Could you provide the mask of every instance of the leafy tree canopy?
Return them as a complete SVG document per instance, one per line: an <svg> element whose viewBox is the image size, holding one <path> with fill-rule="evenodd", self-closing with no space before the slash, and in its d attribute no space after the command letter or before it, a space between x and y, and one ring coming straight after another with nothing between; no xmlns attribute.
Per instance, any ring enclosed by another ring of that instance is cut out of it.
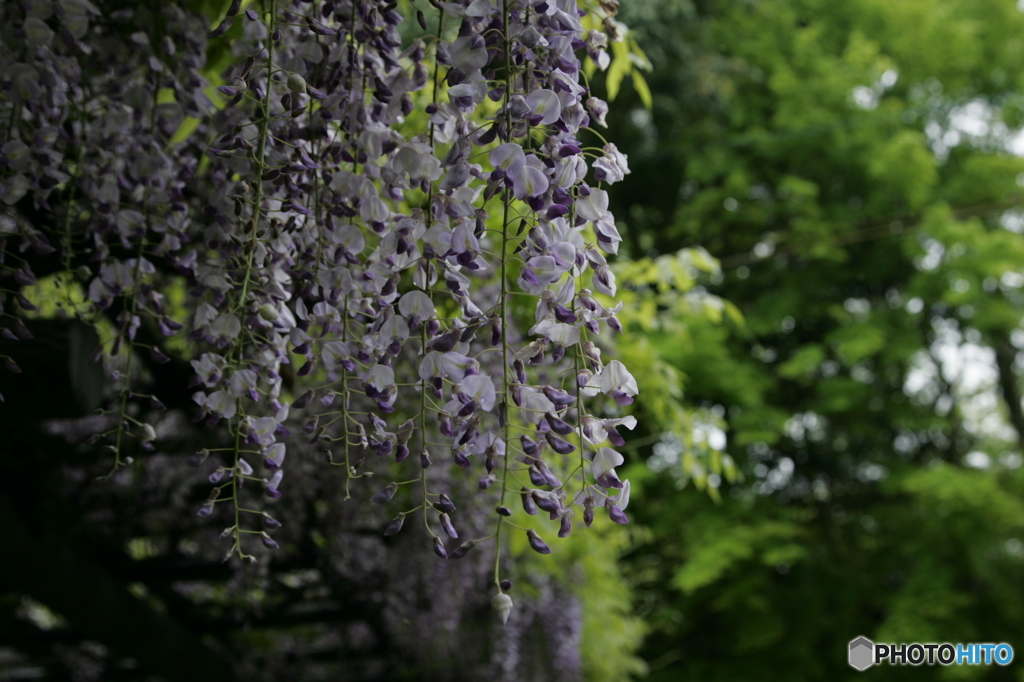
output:
<svg viewBox="0 0 1024 682"><path fill-rule="evenodd" d="M622 12L654 64L676 65L652 73L653 114L626 106L614 115L634 170L616 199L631 256L649 256L700 243L721 262L721 269L699 279L702 289L735 305L743 319L712 323L699 315L669 324L652 308L646 340L678 373L696 419L697 439L684 441L653 428L646 463L664 475L630 473L649 501L641 516L653 535L629 560L653 634L644 648L655 679L823 679L858 674L845 664L846 642L861 634L877 641L1007 641L1019 648L1022 513L1020 368L1023 242L1020 206L1024 161L1012 152L1024 117L1019 64L1024 16L1011 2L823 2L782 0L765 2L636 3ZM1005 678L1011 671L989 668L871 670L881 677L931 676ZM721 486L723 503L713 508L701 496L673 494L677 485L709 481ZM727 455L738 464L745 482L729 486L709 465Z"/></svg>

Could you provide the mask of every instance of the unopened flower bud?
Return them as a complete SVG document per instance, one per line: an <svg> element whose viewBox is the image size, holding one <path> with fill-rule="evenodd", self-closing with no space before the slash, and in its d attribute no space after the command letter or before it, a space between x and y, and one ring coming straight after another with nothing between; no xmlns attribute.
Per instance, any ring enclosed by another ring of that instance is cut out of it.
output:
<svg viewBox="0 0 1024 682"><path fill-rule="evenodd" d="M550 412L545 415L545 419L550 427L552 431L560 435L567 435L573 433L574 429L572 425Z"/></svg>
<svg viewBox="0 0 1024 682"><path fill-rule="evenodd" d="M404 444L399 444L395 451L395 461L399 463L405 460L410 454L410 450L408 446Z"/></svg>
<svg viewBox="0 0 1024 682"><path fill-rule="evenodd" d="M537 515L537 509L533 498L528 489L523 488L521 494L522 504L527 514L533 515Z"/></svg>
<svg viewBox="0 0 1024 682"><path fill-rule="evenodd" d="M540 33L532 26L527 26L527 28L520 33L519 40L525 47L532 48L540 41Z"/></svg>
<svg viewBox="0 0 1024 682"><path fill-rule="evenodd" d="M388 525L384 532L384 536L391 536L397 534L402 529L405 518L405 514L400 512Z"/></svg>
<svg viewBox="0 0 1024 682"><path fill-rule="evenodd" d="M379 504L385 504L391 500L395 494L398 487L397 483L393 482L386 487L371 498L371 502Z"/></svg>
<svg viewBox="0 0 1024 682"><path fill-rule="evenodd" d="M552 363L558 363L564 357L565 347L561 345L553 345L551 356L552 354Z"/></svg>
<svg viewBox="0 0 1024 682"><path fill-rule="evenodd" d="M491 346L497 346L501 342L502 336L502 327L498 324L497 320L493 320L491 324Z"/></svg>
<svg viewBox="0 0 1024 682"><path fill-rule="evenodd" d="M264 303L259 309L259 314L262 319L266 321L273 321L278 319L279 314L275 306L269 303Z"/></svg>
<svg viewBox="0 0 1024 682"><path fill-rule="evenodd" d="M415 425L412 419L408 419L403 424L399 426L397 433L397 439L399 444L407 444L415 430Z"/></svg>
<svg viewBox="0 0 1024 682"><path fill-rule="evenodd" d="M530 546L535 551L541 554L550 554L551 550L534 530L531 529L527 531Z"/></svg>
<svg viewBox="0 0 1024 682"><path fill-rule="evenodd" d="M562 481L557 478L557 477L543 461L539 461L537 465L538 470L544 478L547 485L549 485L555 488L560 488L562 485Z"/></svg>
<svg viewBox="0 0 1024 682"><path fill-rule="evenodd" d="M544 435L547 441L554 451L560 454L570 454L577 448L571 443L554 435L553 432L549 432Z"/></svg>
<svg viewBox="0 0 1024 682"><path fill-rule="evenodd" d="M260 537L262 543L266 548L271 549L277 549L279 546L277 542L275 541L265 532L261 532Z"/></svg>
<svg viewBox="0 0 1024 682"><path fill-rule="evenodd" d="M558 513L561 508L558 498L551 492L539 490L533 490L531 495L537 507L549 513Z"/></svg>
<svg viewBox="0 0 1024 682"><path fill-rule="evenodd" d="M444 531L453 539L457 539L458 535L447 513L439 513L439 521Z"/></svg>
<svg viewBox="0 0 1024 682"><path fill-rule="evenodd" d="M558 407L565 406L575 401L575 397L563 390L554 388L550 386L544 386L543 390L546 397Z"/></svg>
<svg viewBox="0 0 1024 682"><path fill-rule="evenodd" d="M511 598L507 594L499 593L492 598L491 603L492 608L496 611L501 621L503 626L505 626L509 617L509 615L513 607L513 603Z"/></svg>
<svg viewBox="0 0 1024 682"><path fill-rule="evenodd" d="M612 521L618 524L628 524L629 522L628 518L622 510L616 505L613 504L607 505L608 509L609 517Z"/></svg>
<svg viewBox="0 0 1024 682"><path fill-rule="evenodd" d="M293 403L293 407L297 409L301 409L306 407L315 396L315 389L309 389Z"/></svg>
<svg viewBox="0 0 1024 682"><path fill-rule="evenodd" d="M516 373L519 383L523 384L527 383L527 379L525 371L525 365L521 360L517 359L513 362L513 367Z"/></svg>
<svg viewBox="0 0 1024 682"><path fill-rule="evenodd" d="M521 444L524 454L531 458L538 454L539 450L538 443L525 434L520 436ZM528 462L533 460L527 460Z"/></svg>
<svg viewBox="0 0 1024 682"><path fill-rule="evenodd" d="M448 554L448 558L454 560L463 558L472 549L476 546L477 542L476 540L470 539L460 545L453 551Z"/></svg>
<svg viewBox="0 0 1024 682"><path fill-rule="evenodd" d="M447 559L448 555L443 543L439 538L435 537L433 541L434 545L433 549L435 554L439 557L443 559Z"/></svg>
<svg viewBox="0 0 1024 682"><path fill-rule="evenodd" d="M303 94L306 92L306 83L303 77L299 74L295 73L290 73L287 79L287 88L293 92Z"/></svg>
<svg viewBox="0 0 1024 682"><path fill-rule="evenodd" d="M439 501L433 505L438 511L448 514L453 512L457 509L447 494L442 493L439 497Z"/></svg>
<svg viewBox="0 0 1024 682"><path fill-rule="evenodd" d="M157 436L156 432L153 426L145 422L141 427L141 432L139 436L141 442L146 443L151 442L156 440Z"/></svg>
<svg viewBox="0 0 1024 682"><path fill-rule="evenodd" d="M209 450L204 448L200 450L195 454L186 459L186 464L191 467L198 468L203 463L204 463L209 456Z"/></svg>

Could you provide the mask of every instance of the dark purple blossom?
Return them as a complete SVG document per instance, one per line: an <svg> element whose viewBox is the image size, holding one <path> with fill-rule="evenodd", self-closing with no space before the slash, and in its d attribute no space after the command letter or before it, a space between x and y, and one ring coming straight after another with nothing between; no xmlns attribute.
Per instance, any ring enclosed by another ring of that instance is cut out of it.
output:
<svg viewBox="0 0 1024 682"><path fill-rule="evenodd" d="M397 534L402 528L405 518L405 514L400 512L389 524L386 528L383 534L389 536Z"/></svg>
<svg viewBox="0 0 1024 682"><path fill-rule="evenodd" d="M458 535L454 527L451 522L450 517L445 513L443 512L439 514L439 522L446 534L453 539L457 539Z"/></svg>
<svg viewBox="0 0 1024 682"><path fill-rule="evenodd" d="M438 511L446 514L450 514L456 510L456 507L447 494L441 493L439 496L439 501L433 505Z"/></svg>
<svg viewBox="0 0 1024 682"><path fill-rule="evenodd" d="M385 504L391 500L395 494L398 487L397 483L393 482L370 498L370 501L377 504Z"/></svg>
<svg viewBox="0 0 1024 682"><path fill-rule="evenodd" d="M551 549L540 537L534 530L530 529L527 532L529 543L533 550L541 554L551 554Z"/></svg>

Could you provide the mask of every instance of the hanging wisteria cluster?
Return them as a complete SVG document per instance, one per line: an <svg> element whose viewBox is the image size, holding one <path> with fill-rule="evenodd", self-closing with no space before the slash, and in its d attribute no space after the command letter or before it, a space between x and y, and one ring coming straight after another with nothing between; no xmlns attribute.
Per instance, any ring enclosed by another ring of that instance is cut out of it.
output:
<svg viewBox="0 0 1024 682"><path fill-rule="evenodd" d="M140 363L188 362L194 372L196 420L209 426L210 444L189 460L210 476L210 495L197 514L227 519L228 554L254 561L251 542L276 547L272 531L280 525L260 500L281 497L290 439L312 442L346 480L346 493L386 506L408 503L382 531L391 536L417 518L440 558L457 559L485 541L495 540L495 607L504 621L512 607L501 566L503 537L522 531L536 552L551 552L541 534L516 522L518 514L548 514L552 535L567 536L578 518L589 526L598 510L625 524L630 484L619 479L621 428L636 424L619 411L637 396L636 381L619 361L602 359L602 347L617 330L616 282L606 260L620 242L605 189L630 171L614 144L588 149L580 140L582 129L604 124L607 105L589 92L580 59L606 67L608 40L619 37L613 0L588 7L605 30L584 30L577 0L430 0L404 17L395 3L366 0L234 0L217 28L171 3L149 3L109 12L85 0L26 0L3 8L0 176L0 297L6 338L32 342L21 317L37 307L25 290L50 275L72 313L97 326L114 387L108 428L91 440L108 451L115 470L132 462L128 453L154 449L163 434L141 418L143 405L161 407L159 397L139 393ZM489 536L460 538L455 499L433 486L432 468L464 469L496 507ZM231 56L216 88L208 81L211 45ZM20 372L15 353L3 358L8 371Z"/></svg>

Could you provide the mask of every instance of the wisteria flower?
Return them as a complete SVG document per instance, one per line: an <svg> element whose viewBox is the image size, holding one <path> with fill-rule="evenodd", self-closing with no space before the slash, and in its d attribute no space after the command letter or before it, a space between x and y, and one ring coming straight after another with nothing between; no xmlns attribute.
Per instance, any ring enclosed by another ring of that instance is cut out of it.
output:
<svg viewBox="0 0 1024 682"><path fill-rule="evenodd" d="M624 459L621 454L609 448L602 447L595 453L592 464L592 473L598 484L606 488L622 488L623 484L619 479L614 469L624 463Z"/></svg>
<svg viewBox="0 0 1024 682"><path fill-rule="evenodd" d="M513 195L520 200L526 200L540 195L548 191L549 181L542 164L534 154L527 156L525 162L508 173L513 183Z"/></svg>
<svg viewBox="0 0 1024 682"><path fill-rule="evenodd" d="M241 330L241 322L237 316L231 313L225 313L220 315L209 324L208 331L217 339L223 341L230 341L238 337Z"/></svg>
<svg viewBox="0 0 1024 682"><path fill-rule="evenodd" d="M586 108L594 118L594 122L603 127L607 127L606 117L608 113L608 106L605 101L595 97L589 97L585 102Z"/></svg>
<svg viewBox="0 0 1024 682"><path fill-rule="evenodd" d="M583 434L588 442L594 445L598 445L612 438L615 446L620 447L625 444L615 429L619 426L624 426L631 430L635 428L637 421L633 416L611 419L600 419L589 416L582 417Z"/></svg>
<svg viewBox="0 0 1024 682"><path fill-rule="evenodd" d="M638 395L638 388L635 379L622 363L617 360L612 360L598 373L592 376L584 389L584 394L593 396L599 393L612 396L616 403L622 406L631 405L634 396Z"/></svg>
<svg viewBox="0 0 1024 682"><path fill-rule="evenodd" d="M605 182L612 184L623 180L625 175L630 173L627 156L621 153L613 143L608 143L603 148L603 156L593 163L595 179L599 182Z"/></svg>
<svg viewBox="0 0 1024 682"><path fill-rule="evenodd" d="M595 188L590 190L589 195L580 197L576 202L577 215L581 218L590 221L598 220L608 213L609 197L605 190Z"/></svg>
<svg viewBox="0 0 1024 682"><path fill-rule="evenodd" d="M548 125L558 120L561 116L562 104L557 94L553 90L542 89L531 92L525 99L530 111L530 125Z"/></svg>
<svg viewBox="0 0 1024 682"><path fill-rule="evenodd" d="M546 413L551 412L555 410L555 405L543 392L532 388L524 387L522 390L521 406L523 411L523 419L532 424L538 424L543 418Z"/></svg>
<svg viewBox="0 0 1024 682"><path fill-rule="evenodd" d="M236 398L248 395L253 401L259 401L259 395L256 390L258 381L258 377L254 371L246 369L241 369L232 373L229 384L231 395Z"/></svg>
<svg viewBox="0 0 1024 682"><path fill-rule="evenodd" d="M628 524L628 519L624 513L630 501L630 480L622 481L621 487L613 494L607 489L603 489L587 485L584 490L578 493L573 500L573 506L584 506L586 510L586 515L592 518L592 511L595 506L603 506L608 509L610 518L615 522L621 524Z"/></svg>
<svg viewBox="0 0 1024 682"><path fill-rule="evenodd" d="M381 404L391 405L397 392L395 381L394 370L390 367L380 364L375 364L368 372L362 386L367 396L376 400Z"/></svg>
<svg viewBox="0 0 1024 682"><path fill-rule="evenodd" d="M248 452L264 456L266 496L279 498L290 422L284 395L295 392L308 444L346 442L345 490L374 474L367 451L401 467L468 466L476 456L487 471L473 475L482 490L503 479L508 429L517 427L515 447L537 489L522 498L527 511L547 511L563 538L573 526L554 462L575 452L578 429L597 451L589 468L601 486L615 487L621 456L600 444L621 445L618 426L634 427L635 418L597 419L585 398L604 393L626 406L637 393L636 382L619 362L602 367L600 351L582 335L620 329L615 306L592 294L615 295L615 278L603 254L616 253L620 239L605 190L585 182L615 184L629 174L628 159L610 142L590 168L582 139L584 126L605 124L607 104L591 96L580 59L589 53L601 69L609 65L607 29L585 31L574 0L504 4L495 0L440 1L441 36L421 17L422 38L405 39L396 9L338 3L310 13L303 3L271 3L263 12L235 0L216 29L174 2L153 5L161 35L90 29L100 12L87 0L13 4L25 50L0 45L10 103L18 110L0 150L3 203L30 201L47 214L86 217L73 244L50 244L47 233L0 216L9 252L59 253L54 264L88 262L82 277L91 313L106 312L117 325L112 354L169 363L176 352L189 359L200 420L232 442L210 483L253 476ZM206 36L224 36L233 25L232 60L219 76L215 107L205 75ZM444 471L423 479L447 535L456 537ZM135 385L146 372L114 374L121 425L141 407ZM268 547L278 546L263 529L235 527L233 553L258 537ZM36 282L27 259L9 267L15 289ZM144 329L192 347L159 346L142 355ZM594 492L618 521L629 495ZM240 505L237 495L218 487L200 513L212 514L215 503ZM437 538L438 556L459 559L474 541L449 552ZM198 122L199 133L178 141L185 118ZM372 498L386 504L399 486L393 483ZM173 88L174 100L154 102L152 92ZM539 552L552 550L533 532L529 543ZM399 515L385 534L397 533L405 516Z"/></svg>
<svg viewBox="0 0 1024 682"><path fill-rule="evenodd" d="M468 397L485 412L489 412L493 409L496 398L496 391L491 378L483 375L470 375L462 378L461 385L464 395Z"/></svg>
<svg viewBox="0 0 1024 682"><path fill-rule="evenodd" d="M274 469L281 467L285 458L286 448L284 444L280 443L276 443L264 449L264 463L267 468Z"/></svg>
<svg viewBox="0 0 1024 682"><path fill-rule="evenodd" d="M414 290L403 295L399 302L399 312L409 320L410 328L418 328L420 322L433 318L435 309L434 305L429 296L422 291Z"/></svg>
<svg viewBox="0 0 1024 682"><path fill-rule="evenodd" d="M229 391L222 390L206 395L205 393L199 392L193 395L193 400L202 407L209 411L226 419L230 419L234 417L237 412L237 400L231 395Z"/></svg>
<svg viewBox="0 0 1024 682"><path fill-rule="evenodd" d="M492 166L496 169L502 172L502 177L513 173L525 164L526 158L525 153L519 144L511 143L505 143L493 148L489 154L489 160Z"/></svg>
<svg viewBox="0 0 1024 682"><path fill-rule="evenodd" d="M554 343L561 346L571 346L580 342L580 330L571 324L556 321L555 319L545 318L531 328L530 333L542 335ZM567 314L571 315L571 311Z"/></svg>
<svg viewBox="0 0 1024 682"><path fill-rule="evenodd" d="M226 363L223 357L215 354L208 353L204 353L197 359L190 362L198 377L207 387L211 387L218 383L222 377Z"/></svg>

